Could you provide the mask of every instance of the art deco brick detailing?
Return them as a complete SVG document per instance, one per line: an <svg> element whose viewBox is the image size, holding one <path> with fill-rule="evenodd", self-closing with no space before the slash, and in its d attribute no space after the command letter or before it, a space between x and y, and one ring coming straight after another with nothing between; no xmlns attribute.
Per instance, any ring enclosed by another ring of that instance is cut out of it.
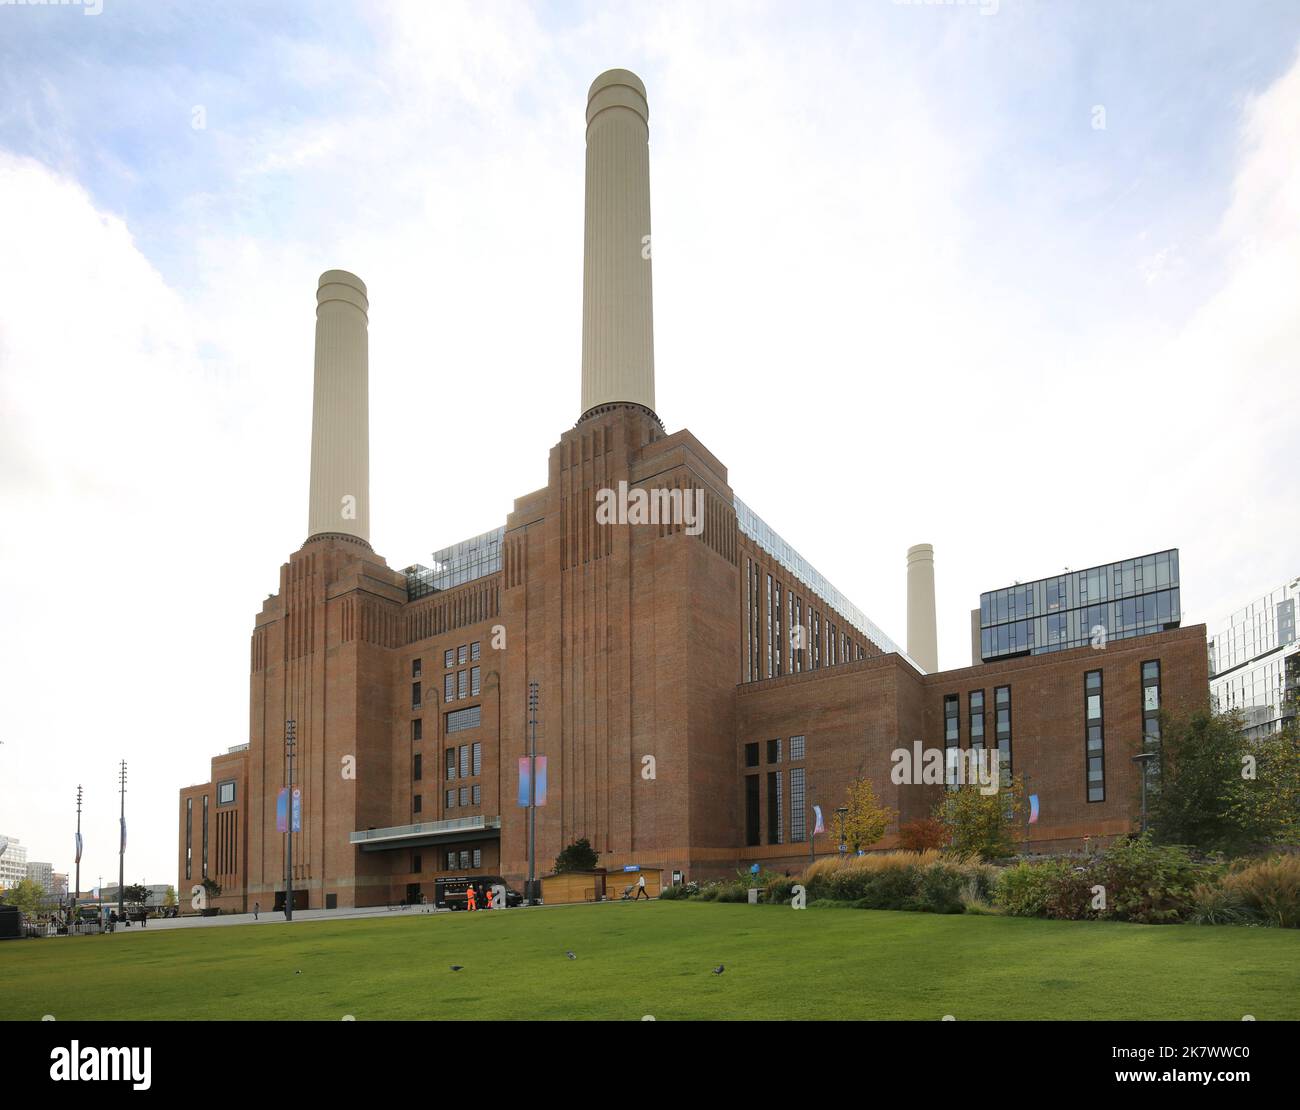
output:
<svg viewBox="0 0 1300 1110"><path fill-rule="evenodd" d="M285 721L294 720L303 830L294 837L294 886L314 909L376 904L435 895L438 877L501 875L518 887L527 873L527 809L518 805L521 757L529 751L529 686L539 686L537 754L547 758L548 800L536 813L539 872L572 840L588 838L608 869L635 864L704 879L757 863L794 871L807 862L816 806L831 815L862 775L903 822L928 815L943 787L891 782L892 751L901 748L989 748L1039 795L1040 819L1026 834L1031 847L1073 847L1130 830L1137 809L1133 750L1145 734L1158 743L1159 709L1177 710L1208 700L1204 629L1188 628L943 672L935 670L932 554L910 560L909 611L926 612L927 644L908 633L916 663L734 493L727 468L687 429L667 433L651 406L648 262L642 287L612 264L598 289L599 343L584 347L584 402L599 399L550 449L545 485L518 498L497 528L432 552L431 564L394 571L368 546L364 495L352 532L332 518L340 481L365 494L365 293L359 282L334 270L323 277L318 333L311 540L288 558L251 631L249 743L212 761L211 781L181 790L178 889L187 893L208 874L222 884L221 909L274 908L285 892L285 838L276 825L276 795L286 784ZM593 85L590 140L600 158L639 146L644 181L645 92L632 75L612 70ZM641 491L703 506L694 523L662 516L647 523L598 516L601 490ZM602 203L589 205L588 244L641 225ZM337 456L316 446L345 441L360 448L341 471L316 462ZM586 358L621 345L645 357L634 363ZM611 188L589 146L588 191ZM644 295L644 333L637 316L622 317L622 300ZM825 832L811 846L820 855L837 847ZM929 605L910 605L917 584ZM881 846L898 843L895 822Z"/></svg>
<svg viewBox="0 0 1300 1110"><path fill-rule="evenodd" d="M933 547L928 544L918 544L907 550L907 649L909 656L928 672L938 671L936 610Z"/></svg>
<svg viewBox="0 0 1300 1110"><path fill-rule="evenodd" d="M317 295L317 305L308 537L341 533L369 542L368 381L368 302L365 284L356 276L338 269L321 274Z"/></svg>
<svg viewBox="0 0 1300 1110"><path fill-rule="evenodd" d="M648 139L648 108L645 88L638 77L626 70L612 69L598 76L589 90L587 111L581 412L588 413L602 405L624 402L655 410L652 305Z"/></svg>

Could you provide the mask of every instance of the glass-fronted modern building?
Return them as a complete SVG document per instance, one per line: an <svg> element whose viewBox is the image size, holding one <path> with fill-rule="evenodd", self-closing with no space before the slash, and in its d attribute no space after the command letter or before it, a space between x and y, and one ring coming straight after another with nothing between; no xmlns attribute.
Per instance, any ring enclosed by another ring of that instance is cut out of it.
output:
<svg viewBox="0 0 1300 1110"><path fill-rule="evenodd" d="M981 593L978 646L981 661L1059 651L1117 639L1129 638L1180 627L1179 561L1177 548Z"/></svg>
<svg viewBox="0 0 1300 1110"><path fill-rule="evenodd" d="M1216 710L1241 712L1248 735L1259 735L1275 731L1297 716L1297 688L1300 683L1300 648L1296 625L1300 581L1300 577L1269 592L1228 616L1208 641L1211 698Z"/></svg>

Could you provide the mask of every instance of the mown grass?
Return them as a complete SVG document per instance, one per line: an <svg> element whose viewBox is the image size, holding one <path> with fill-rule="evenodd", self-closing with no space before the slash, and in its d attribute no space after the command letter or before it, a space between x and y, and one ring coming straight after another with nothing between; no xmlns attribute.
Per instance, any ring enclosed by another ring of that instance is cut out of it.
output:
<svg viewBox="0 0 1300 1110"><path fill-rule="evenodd" d="M153 931L147 934L5 942L0 947L0 1019L280 1019L643 1019L942 1019L1219 1019L1300 1020L1300 931L1278 929L1049 921L1033 919L735 905L657 902L380 919Z"/></svg>

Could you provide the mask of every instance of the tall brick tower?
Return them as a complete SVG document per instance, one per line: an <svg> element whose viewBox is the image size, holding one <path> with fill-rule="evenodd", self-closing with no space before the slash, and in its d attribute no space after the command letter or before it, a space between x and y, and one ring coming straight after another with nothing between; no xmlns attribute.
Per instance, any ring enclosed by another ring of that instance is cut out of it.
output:
<svg viewBox="0 0 1300 1110"><path fill-rule="evenodd" d="M353 830L391 824L391 775L392 651L399 643L399 613L406 600L405 580L372 551L369 543L367 290L358 277L334 269L321 275L318 292L308 539L281 569L279 592L268 597L257 619L252 641L249 794L248 899L270 908L285 891L285 838L276 828L276 794L287 782L284 738L287 719L296 724L297 754L294 785L302 791L303 828L294 845L294 888L313 908L325 904L324 885L343 907L387 898L386 860L356 852L347 839Z"/></svg>

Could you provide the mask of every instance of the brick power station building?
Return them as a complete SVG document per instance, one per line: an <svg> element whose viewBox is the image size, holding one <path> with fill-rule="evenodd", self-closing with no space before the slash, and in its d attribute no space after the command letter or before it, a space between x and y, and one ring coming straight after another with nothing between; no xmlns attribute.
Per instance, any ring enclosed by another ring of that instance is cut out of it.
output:
<svg viewBox="0 0 1300 1110"><path fill-rule="evenodd" d="M1138 771L1130 758L1154 727L1155 711L1207 702L1205 628L1179 629L1176 615L1111 637L1103 651L1086 642L1031 630L1081 601L1064 577L986 595L992 661L937 674L932 550L924 544L909 551L908 653L904 653L734 496L726 466L686 429L669 432L655 410L652 333L647 106L643 84L628 71L610 70L593 83L588 100L581 408L551 450L547 484L518 498L499 529L435 553L432 566L393 570L371 546L368 497L367 288L343 270L323 273L318 290L309 529L256 618L251 640L249 741L212 760L211 781L180 791L179 890L215 878L223 909L271 908L285 893L286 837L277 824L277 798L287 782L286 730L292 720L302 830L292 838L295 903L313 908L376 904L429 893L440 874L503 875L517 884L527 873L528 809L520 804L521 759L529 754L529 687L538 684L536 755L546 760L546 802L535 810L537 874L573 839L588 837L608 869L637 863L699 879L755 863L793 871L808 861L815 805L828 825L812 846L819 853L838 850L832 818L854 778L869 776L880 799L899 813L881 845L896 844L898 824L930 814L944 787L891 781L896 749L987 746L1039 797L1039 820L1024 830L1032 847L1069 849L1134 827ZM1031 632L998 632L1009 599L1010 615L1028 619ZM1099 567L1114 598L1127 584Z"/></svg>

